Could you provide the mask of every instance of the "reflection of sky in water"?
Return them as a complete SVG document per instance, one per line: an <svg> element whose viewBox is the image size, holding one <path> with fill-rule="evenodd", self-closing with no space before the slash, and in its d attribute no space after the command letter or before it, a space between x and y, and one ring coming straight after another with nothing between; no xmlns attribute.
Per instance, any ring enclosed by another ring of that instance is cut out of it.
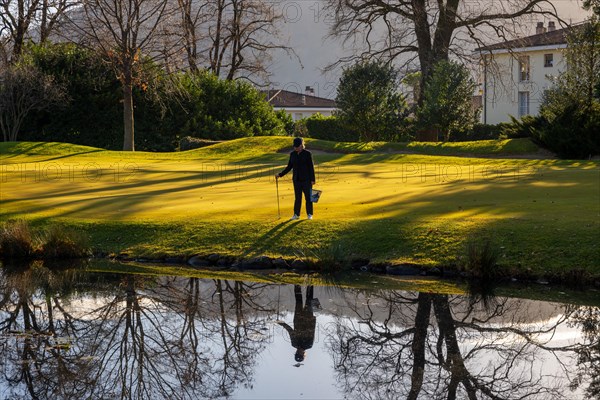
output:
<svg viewBox="0 0 600 400"><path fill-rule="evenodd" d="M307 353L307 357L299 368L294 360L294 349L291 345L285 330L274 323L269 331L271 338L266 349L262 352L255 370L255 379L252 388L240 388L233 395L234 399L341 399L345 394L337 387L332 357L326 343L327 329L335 330L335 325L340 322L339 318L323 314L317 316L317 326L314 345ZM573 371L576 367L576 358L571 354L560 354L560 360L543 350L535 352L535 359L515 364L515 370L531 372L534 377L544 376L542 384L548 387L562 387L565 399L582 399L584 395L582 390L568 390L569 381L563 374L564 370ZM552 348L574 345L581 340L580 332L576 329L562 324L555 331L535 336L540 342L544 342L546 347ZM461 349L464 355L477 346L485 346L493 343L508 346L524 343L523 339L512 333L501 340L482 341L480 337L474 337L470 340L461 342ZM498 362L498 353L493 351L480 351L475 363L468 364L469 369L475 373ZM558 316L541 324L522 324L519 329L536 329L543 325L549 326L559 321L562 316ZM294 314L288 313L281 319L291 324ZM355 393L349 398L361 398L361 393ZM354 318L353 325L359 328L361 324ZM405 384L410 385L410 376L406 376ZM360 330L364 333L369 332L364 327Z"/></svg>
<svg viewBox="0 0 600 400"><path fill-rule="evenodd" d="M317 327L313 347L306 351L306 357L301 366L296 368L297 363L294 359L295 350L291 345L287 332L281 327L275 324L271 327L272 337L269 344L259 357L255 371L255 378L252 389L246 388L240 388L234 393L233 398L240 399L338 399L344 396L335 386L335 379L331 356L325 346L324 336L321 332L322 326L334 322L335 318L317 313ZM293 313L286 313L281 319L292 325Z"/></svg>
<svg viewBox="0 0 600 400"><path fill-rule="evenodd" d="M526 386L533 381L537 384L531 389L560 387L560 396L533 395L534 399L562 398L582 399L589 377L583 376L582 390L570 391L568 379L574 379L578 370L577 355L568 347L583 342L579 324L562 318L577 307L518 299L497 299L503 312L489 318L481 308L470 312L465 298L394 291L361 291L315 287L315 297L320 299L321 308L314 310L316 326L313 344L302 363L296 363L289 333L275 321L282 321L295 328L294 289L293 285L241 284L231 281L195 280L199 295L194 306L190 301L188 286L193 279L163 278L157 285L142 285L130 276L127 281L130 296L126 297L123 283L107 292L76 293L69 298L45 297L40 288L23 297L24 289L12 292L9 301L0 306L0 398L31 398L23 380L9 381L8 377L19 377L22 366L34 363L42 369L29 371L34 387L59 382L58 353L69 369L100 388L85 389L83 399L97 392L103 398L121 398L119 365L136 370L138 350L147 354L145 369L139 378L147 381L150 398L165 398L164 384L180 391L177 398L190 399L219 396L236 399L285 399L404 398L411 386L413 333L387 342L384 337L416 327L417 304L427 296L432 299L425 351L426 360L423 389L418 398L444 398L449 375L435 357L445 307L456 326L459 353L469 374L490 388L507 387L516 382ZM22 299L33 311L41 334L23 335ZM187 330L190 310L194 310L198 373L190 375L189 364L195 362L192 353L194 345ZM512 379L490 383L490 371L510 364L512 368L503 372ZM48 335L47 304L61 305L53 309L56 338ZM341 345L357 335L366 338L344 355L340 354ZM73 339L61 309L77 320L78 336ZM132 309L141 312L131 314L138 327L126 327L126 317ZM21 352L27 343L31 344L29 361L24 363ZM333 365L341 360L351 373L345 375ZM50 347L62 341L68 342L68 349L57 350ZM517 331L538 331L526 340ZM10 286L0 279L1 293L8 293ZM17 308L17 323L6 322ZM397 360L400 372L395 377L393 365ZM132 390L133 398L140 394L141 386ZM217 386L224 381L225 396ZM236 297L234 288L244 288ZM306 297L307 287L302 286L302 294ZM458 399L465 394L459 390Z"/></svg>

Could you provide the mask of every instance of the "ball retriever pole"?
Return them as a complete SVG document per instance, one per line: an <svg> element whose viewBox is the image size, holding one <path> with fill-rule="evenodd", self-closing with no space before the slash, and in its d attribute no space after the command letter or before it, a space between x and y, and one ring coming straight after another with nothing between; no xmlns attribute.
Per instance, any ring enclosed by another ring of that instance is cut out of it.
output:
<svg viewBox="0 0 600 400"><path fill-rule="evenodd" d="M278 215L278 219L282 218L281 217L280 210L280 201L279 196L278 181L279 177L276 177L276 185L277 197Z"/></svg>

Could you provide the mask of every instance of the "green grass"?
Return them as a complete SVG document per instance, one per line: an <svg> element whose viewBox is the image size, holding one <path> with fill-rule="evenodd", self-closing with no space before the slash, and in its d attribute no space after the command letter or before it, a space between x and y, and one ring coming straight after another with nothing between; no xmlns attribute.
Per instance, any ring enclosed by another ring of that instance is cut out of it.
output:
<svg viewBox="0 0 600 400"><path fill-rule="evenodd" d="M220 279L262 283L291 284L325 286L333 286L345 288L387 290L400 290L455 295L469 295L465 284L452 281L418 277L404 277L380 275L375 275L367 273L346 273L335 276L309 275L303 275L293 272L275 272L268 270L262 272L196 269L185 266L161 265L131 262L121 263L105 260L92 261L85 269L88 272L127 274L138 274L146 276L167 276L190 277L202 279ZM548 290L549 286L516 284L499 287L496 291L497 296L524 298L535 300L594 306L600 305L600 292L596 290L587 291L571 290L562 287L557 290Z"/></svg>
<svg viewBox="0 0 600 400"><path fill-rule="evenodd" d="M541 156L545 154L529 139L488 140L469 142L430 143L422 142L398 143L379 142L359 143L350 143L346 142L340 143L308 139L308 143L310 147L315 149L345 153L368 153L377 152L392 153L396 152L401 153L413 153L429 155L463 156L468 155L475 156L479 155L488 156L519 156L523 155L532 156Z"/></svg>
<svg viewBox="0 0 600 400"><path fill-rule="evenodd" d="M422 142L399 143L379 142L360 143L356 142L335 142L306 138L306 144L312 149L346 154L357 153L373 153L378 152L387 153L402 152L429 155L495 155L499 156L532 155L540 154L540 149L528 139L487 140L470 142L430 143ZM132 158L173 159L202 157L236 159L263 155L267 153L281 151L290 149L290 139L286 137L256 137L237 140L227 141L203 148L177 153L158 153L136 152ZM80 155L98 153L103 156L119 156L121 152L108 151L91 147L64 143L50 142L45 143L17 142L5 142L0 144L0 157L11 157L15 155L45 156L54 155Z"/></svg>
<svg viewBox="0 0 600 400"><path fill-rule="evenodd" d="M126 274L137 274L147 276L167 276L190 277L204 279L217 279L234 280L259 283L293 284L306 285L331 286L360 289L396 290L417 291L455 295L466 294L464 286L450 281L442 281L435 279L419 277L399 277L353 272L335 275L303 274L287 271L283 272L271 270L253 272L249 271L214 270L191 268L187 266L181 266L130 262L122 263L105 260L98 260L90 263L85 267L85 271L92 272Z"/></svg>
<svg viewBox="0 0 600 400"><path fill-rule="evenodd" d="M150 257L217 253L239 257L262 255L293 257L299 254L315 258L332 258L327 249L342 249L348 259L367 258L374 261L411 262L428 266L461 265L467 237L486 237L500 250L499 263L515 271L528 269L537 274L559 274L572 269L581 269L600 277L600 162L510 158L538 154L538 149L527 139L439 144L336 143L307 139L307 148L322 150L314 155L317 166L317 188L325 191L321 200L315 207L315 220L288 222L294 194L288 174L279 184L282 218L278 219L275 181L272 176L286 165L290 138L273 137L243 139L179 153L129 153L56 143L0 143L0 220L25 219L40 228L56 222L87 231L93 248L103 251Z"/></svg>

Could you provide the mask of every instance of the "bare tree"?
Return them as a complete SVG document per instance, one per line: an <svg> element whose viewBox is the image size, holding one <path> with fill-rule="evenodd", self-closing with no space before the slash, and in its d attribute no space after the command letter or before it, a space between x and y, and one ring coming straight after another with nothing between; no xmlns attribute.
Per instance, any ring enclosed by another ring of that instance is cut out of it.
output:
<svg viewBox="0 0 600 400"><path fill-rule="evenodd" d="M551 341L552 336L569 322L573 312L558 305L549 314L559 314L553 318L541 315L533 320L529 315L531 303L515 299L496 299L491 306L485 307L464 297L422 293L390 292L347 300L356 315L356 323L341 320L329 334L328 341L334 361L337 376L346 398L376 399L395 398L418 399L423 398L472 399L547 399L562 398L566 385L575 374L568 362L574 362L574 355L591 348L580 343L554 345ZM557 369L544 368L538 360L556 361Z"/></svg>
<svg viewBox="0 0 600 400"><path fill-rule="evenodd" d="M411 66L418 65L422 73L420 89L422 95L425 85L423 84L430 76L437 61L448 60L450 55L467 56L475 44L483 44L484 40L492 35L496 40L511 37L516 31L519 21L535 15L551 16L560 20L551 1L547 0L503 0L498 2L453 0L443 1L417 0L401 0L393 2L378 0L329 0L329 7L335 17L335 21L330 34L349 40L364 41L366 46L362 52L340 60L342 63L364 58L376 58L403 64L409 71ZM423 100L423 96L419 96L419 105Z"/></svg>
<svg viewBox="0 0 600 400"><path fill-rule="evenodd" d="M600 307L578 306L574 310L570 322L575 325L580 326L586 342L586 346L582 346L577 349L578 357L579 377L590 377L590 383L585 392L593 399L600 399ZM577 385L581 384L582 379L577 379Z"/></svg>
<svg viewBox="0 0 600 400"><path fill-rule="evenodd" d="M0 272L0 353L3 357L3 385L3 389L23 387L31 399L86 398L86 386L93 384L89 377L89 373L93 366L86 357L85 349L73 344L84 335L86 322L68 311L68 302L59 293L69 292L79 277L76 271L51 271L35 262L27 266L23 266L24 272ZM23 392L17 389L17 394L11 395L11 389L2 393L8 398L23 397ZM15 332L24 332L16 336Z"/></svg>
<svg viewBox="0 0 600 400"><path fill-rule="evenodd" d="M85 41L100 52L114 69L122 87L123 97L124 127L124 139L123 150L134 151L135 147L134 124L134 108L133 87L140 82L143 61L145 57L158 56L162 46L161 37L161 24L170 12L168 0L133 0L126 2L118 0L91 0L84 3L82 20L78 20L79 14L71 19L76 30L83 36Z"/></svg>
<svg viewBox="0 0 600 400"><path fill-rule="evenodd" d="M44 110L55 104L59 104L66 99L66 91L54 81L52 77L42 73L32 66L20 65L7 67L0 75L0 128L2 132L4 141L16 141L22 125L29 112Z"/></svg>
<svg viewBox="0 0 600 400"><path fill-rule="evenodd" d="M82 339L89 354L97 359L93 377L94 385L88 389L91 397L104 397L116 393L124 398L168 398L179 399L216 398L230 395L239 384L251 383L253 370L261 350L265 347L268 336L261 334L265 326L263 313L256 313L257 302L265 300L261 296L261 284L246 284L219 280L207 281L205 285L195 278L186 279L166 277L155 280L126 275L121 282L122 289L105 298L102 305L89 313L90 329L86 338ZM264 313L273 313L272 309L266 307Z"/></svg>
<svg viewBox="0 0 600 400"><path fill-rule="evenodd" d="M37 12L40 6L40 0L0 0L0 8L2 11L0 14L0 21L2 24L2 31L6 31L11 38L12 50L12 59L18 59L22 51L24 43L30 27L33 23Z"/></svg>
<svg viewBox="0 0 600 400"><path fill-rule="evenodd" d="M34 38L40 42L47 40L52 33L56 31L59 22L63 17L66 11L79 4L80 0L0 0L0 37L7 35L11 48L11 58L13 62L19 58L23 50L23 46L26 40Z"/></svg>
<svg viewBox="0 0 600 400"><path fill-rule="evenodd" d="M69 10L81 4L81 0L41 0L41 8L37 20L39 32L39 40L41 44L50 38L52 34L59 31L65 15Z"/></svg>
<svg viewBox="0 0 600 400"><path fill-rule="evenodd" d="M205 2L200 3L195 0L178 0L180 23L182 30L180 34L183 39L183 45L185 52L185 60L187 61L188 67L191 71L195 72L199 70L198 61L198 46L201 24L204 20L203 13Z"/></svg>
<svg viewBox="0 0 600 400"><path fill-rule="evenodd" d="M278 50L294 55L294 50L283 44L278 27L283 20L283 15L277 11L273 3L256 0L204 0L200 2L192 0L178 0L180 11L184 46L188 65L191 70L198 70L202 64L213 73L228 80L239 78L253 79L258 76L263 77L268 75L267 67L273 51Z"/></svg>
<svg viewBox="0 0 600 400"><path fill-rule="evenodd" d="M3 360L0 385L6 398L28 397L43 399L70 398L171 398L175 399L230 398L240 386L253 384L254 371L272 338L267 327L279 317L279 298L272 284L174 277L147 278L129 275L90 275L77 270L53 271L32 264L21 272L0 268L0 354ZM497 298L484 307L479 301L460 296L394 291L345 290L332 296L327 324L321 326L344 398L379 399L560 399L574 396L570 391L578 386L592 397L599 395L600 311L597 307L540 303L521 299ZM578 339L568 339L576 330L582 334Z"/></svg>
<svg viewBox="0 0 600 400"><path fill-rule="evenodd" d="M283 17L275 13L272 3L261 1L231 0L232 16L227 32L230 39L229 60L220 66L227 69L226 79L231 80L240 75L249 80L256 75L267 74L266 64L271 58L271 51L281 49L291 52L289 48L278 44L271 39L278 36L276 25Z"/></svg>

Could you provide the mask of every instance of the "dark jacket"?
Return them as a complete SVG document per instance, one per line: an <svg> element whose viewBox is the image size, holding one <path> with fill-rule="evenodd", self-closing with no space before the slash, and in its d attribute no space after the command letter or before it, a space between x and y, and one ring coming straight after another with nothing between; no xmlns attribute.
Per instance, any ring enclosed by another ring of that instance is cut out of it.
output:
<svg viewBox="0 0 600 400"><path fill-rule="evenodd" d="M282 177L287 174L290 170L293 170L293 181L308 181L312 182L316 181L315 177L314 166L311 152L307 150L304 150L299 153L295 151L291 152L287 167L278 175Z"/></svg>
<svg viewBox="0 0 600 400"><path fill-rule="evenodd" d="M294 316L294 328L292 328L286 323L280 323L287 331L289 334L292 347L298 349L307 350L313 347L316 324L316 317L310 312L305 312L302 314Z"/></svg>

